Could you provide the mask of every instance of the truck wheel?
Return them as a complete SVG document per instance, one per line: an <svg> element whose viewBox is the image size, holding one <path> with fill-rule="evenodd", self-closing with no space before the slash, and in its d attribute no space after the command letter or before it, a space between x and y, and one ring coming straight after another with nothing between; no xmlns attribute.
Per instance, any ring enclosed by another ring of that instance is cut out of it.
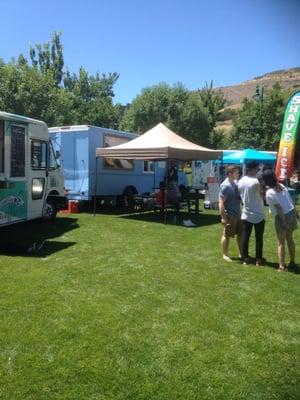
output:
<svg viewBox="0 0 300 400"><path fill-rule="evenodd" d="M51 221L55 219L56 218L57 210L55 205L52 201L47 199L45 204L44 207L43 212L43 216L44 220L49 221Z"/></svg>

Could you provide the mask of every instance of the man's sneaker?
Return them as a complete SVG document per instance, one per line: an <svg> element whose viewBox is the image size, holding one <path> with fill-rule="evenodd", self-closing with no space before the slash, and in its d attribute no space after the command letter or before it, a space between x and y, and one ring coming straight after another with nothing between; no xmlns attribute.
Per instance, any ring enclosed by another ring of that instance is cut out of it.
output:
<svg viewBox="0 0 300 400"><path fill-rule="evenodd" d="M288 268L297 268L298 266L295 262L291 262L288 264Z"/></svg>
<svg viewBox="0 0 300 400"><path fill-rule="evenodd" d="M245 257L243 260L242 264L245 265L249 265L251 263L251 259L249 257Z"/></svg>

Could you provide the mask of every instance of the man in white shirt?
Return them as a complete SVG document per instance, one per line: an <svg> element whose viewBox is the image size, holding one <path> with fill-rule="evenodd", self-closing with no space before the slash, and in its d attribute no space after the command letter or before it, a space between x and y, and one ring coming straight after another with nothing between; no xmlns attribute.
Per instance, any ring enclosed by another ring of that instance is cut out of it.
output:
<svg viewBox="0 0 300 400"><path fill-rule="evenodd" d="M241 218L243 223L242 244L242 254L243 264L246 265L250 263L249 250L249 242L253 226L255 230L256 248L256 265L259 266L262 264L263 242L263 237L265 225L265 219L263 197L261 186L257 178L257 174L259 170L259 165L256 161L247 162L247 174L243 177L241 179L238 184L238 189L240 193L243 205Z"/></svg>

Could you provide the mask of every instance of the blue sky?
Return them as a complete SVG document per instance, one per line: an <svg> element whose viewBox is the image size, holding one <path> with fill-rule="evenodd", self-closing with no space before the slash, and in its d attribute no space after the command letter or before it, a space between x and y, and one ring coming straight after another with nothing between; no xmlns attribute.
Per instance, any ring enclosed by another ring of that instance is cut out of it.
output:
<svg viewBox="0 0 300 400"><path fill-rule="evenodd" d="M91 74L99 73L118 72L120 76L115 88L115 102L129 103L146 87L162 82L170 84L181 82L189 89L199 89L212 80L215 86L225 86L241 82L274 70L300 66L300 0L139 0L44 0L0 0L1 12L0 35L0 57L6 62L22 53L29 56L29 46L50 41L53 31L62 31L65 65L72 72L77 72L81 65Z"/></svg>

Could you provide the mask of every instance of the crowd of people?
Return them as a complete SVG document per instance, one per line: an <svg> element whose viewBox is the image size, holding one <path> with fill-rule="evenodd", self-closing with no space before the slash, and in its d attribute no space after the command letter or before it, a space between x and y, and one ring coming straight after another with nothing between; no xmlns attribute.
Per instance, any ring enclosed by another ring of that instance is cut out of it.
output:
<svg viewBox="0 0 300 400"><path fill-rule="evenodd" d="M265 219L264 200L268 206L274 218L275 228L277 239L277 247L279 263L278 271L282 272L286 271L285 254L285 242L287 244L290 260L288 267L293 268L297 267L295 260L295 243L293 237L293 233L297 226L297 214L296 209L287 189L283 184L279 183L273 170L268 168L259 173L259 165L256 161L252 161L247 164L246 175L239 180L239 167L234 165L227 167L227 177L222 183L220 187L219 198L219 208L221 217L221 221L224 227L221 242L222 254L224 260L229 262L233 260L229 255L229 248L230 238L236 237L238 247L242 264L247 265L253 263L257 266L261 266L265 261L263 254L263 239L265 228ZM251 258L249 254L249 243L254 226L255 236L255 258Z"/></svg>

